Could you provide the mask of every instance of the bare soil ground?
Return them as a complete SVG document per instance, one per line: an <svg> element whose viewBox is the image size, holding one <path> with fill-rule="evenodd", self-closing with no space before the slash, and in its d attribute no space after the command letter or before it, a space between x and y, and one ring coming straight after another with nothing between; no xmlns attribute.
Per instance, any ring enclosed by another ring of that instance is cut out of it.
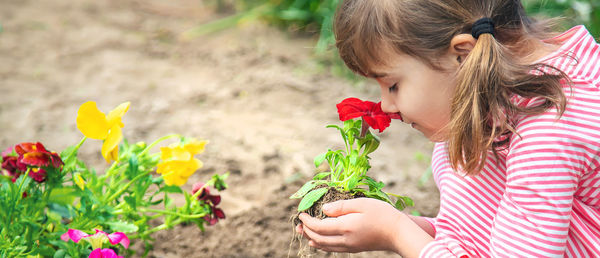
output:
<svg viewBox="0 0 600 258"><path fill-rule="evenodd" d="M40 141L50 149L59 151L78 142L81 136L75 125L76 110L84 101L95 100L101 110L106 111L125 101L131 101L131 108L124 118L124 135L131 142L143 141L150 142L166 134L175 133L210 140L207 151L199 157L206 165L183 187L189 190L194 182L207 180L213 173L230 172L229 189L222 193L226 219L202 232L192 226L180 226L156 234L156 243L150 257L277 257L296 256L297 244L291 245L292 225L288 218L295 213L297 201L286 198L314 174L313 157L342 143L338 132L324 126L338 123L335 104L349 96L377 101L379 88L372 82L353 84L346 79L333 76L311 57L315 40L275 29L255 21L245 22L234 28L190 40L179 38L184 31L221 16L206 1L110 0L103 1L81 0L12 1L0 0L0 148L26 141ZM438 208L439 196L432 179L421 185L418 180L426 170L432 145L419 133L399 122L395 122L381 135L382 145L372 156L371 176L386 183L386 191L411 196L417 205L408 211L417 211L424 215L434 216ZM100 171L105 167L100 155L100 141L87 141L80 155ZM376 252L350 255L354 257L387 257L389 253ZM315 251L317 258L335 255Z"/></svg>

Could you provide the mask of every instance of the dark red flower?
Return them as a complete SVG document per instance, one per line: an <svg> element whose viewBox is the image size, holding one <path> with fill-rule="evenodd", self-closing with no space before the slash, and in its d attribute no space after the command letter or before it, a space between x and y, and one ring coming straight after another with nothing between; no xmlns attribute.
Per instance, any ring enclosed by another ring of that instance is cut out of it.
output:
<svg viewBox="0 0 600 258"><path fill-rule="evenodd" d="M363 121L367 123L371 127L378 130L381 134L391 123L391 118L389 114L382 111L381 106L381 102L377 103L369 101L363 101L357 98L348 98L336 105L338 112L340 121L344 121L355 118L362 117Z"/></svg>
<svg viewBox="0 0 600 258"><path fill-rule="evenodd" d="M198 196L198 200L202 201L210 206L211 210L211 213L206 215L204 218L209 225L213 225L217 223L219 219L225 219L225 212L221 209L216 207L221 201L221 195L211 195L208 187L204 187L204 183L198 182L193 185L192 193L194 194L202 188L202 192Z"/></svg>
<svg viewBox="0 0 600 258"><path fill-rule="evenodd" d="M14 183L22 172L26 171L27 167L26 165L18 161L18 157L12 155L12 148L9 148L2 152L2 162L0 170L0 174L5 176L9 176Z"/></svg>
<svg viewBox="0 0 600 258"><path fill-rule="evenodd" d="M58 154L54 152L49 152L41 143L37 142L38 143L22 143L15 146L15 150L19 156L19 161L27 165L37 167L50 167L61 168L64 163L63 162Z"/></svg>
<svg viewBox="0 0 600 258"><path fill-rule="evenodd" d="M217 223L219 219L225 219L225 214L223 210L214 206L211 206L211 210L212 210L211 214L205 216L204 218L208 223L209 225L213 225Z"/></svg>
<svg viewBox="0 0 600 258"><path fill-rule="evenodd" d="M42 168L32 168L29 173L29 176L39 183L44 182L46 179L46 170L45 170Z"/></svg>
<svg viewBox="0 0 600 258"><path fill-rule="evenodd" d="M202 193L198 196L198 200L210 201L215 206L219 204L221 200L221 196L219 195L211 195L209 189L207 188L209 187L201 188L205 185L201 182L197 182L197 183L193 185L192 194L195 194L199 189L203 188L202 189Z"/></svg>

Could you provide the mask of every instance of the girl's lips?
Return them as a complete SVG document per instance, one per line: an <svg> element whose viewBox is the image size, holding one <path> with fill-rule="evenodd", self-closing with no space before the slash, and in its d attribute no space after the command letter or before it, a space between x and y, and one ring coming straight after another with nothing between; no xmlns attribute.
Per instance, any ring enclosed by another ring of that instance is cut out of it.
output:
<svg viewBox="0 0 600 258"><path fill-rule="evenodd" d="M400 113L398 112L396 113L388 113L388 115L389 115L391 119L398 119L402 121L403 123L404 121Z"/></svg>

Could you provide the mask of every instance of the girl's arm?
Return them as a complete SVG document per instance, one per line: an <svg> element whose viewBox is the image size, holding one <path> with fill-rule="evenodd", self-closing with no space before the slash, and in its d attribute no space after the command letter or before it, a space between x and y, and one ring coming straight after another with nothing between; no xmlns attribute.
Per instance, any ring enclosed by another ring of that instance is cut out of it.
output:
<svg viewBox="0 0 600 258"><path fill-rule="evenodd" d="M351 200L339 201L324 206L323 210L325 214L331 217L321 220L312 217L304 213L299 216L303 224L296 229L309 240L309 246L332 252L357 252L379 250L386 250L395 252L405 257L418 257L421 251L434 238L426 230L433 231L432 225L423 218L417 217L412 218L397 210L389 204L382 201L368 198L360 198ZM421 225L427 229L422 229Z"/></svg>
<svg viewBox="0 0 600 258"><path fill-rule="evenodd" d="M428 218L420 216L416 216L408 215L409 218L418 225L418 226L432 237L435 237L435 233L436 233L433 223L434 218Z"/></svg>

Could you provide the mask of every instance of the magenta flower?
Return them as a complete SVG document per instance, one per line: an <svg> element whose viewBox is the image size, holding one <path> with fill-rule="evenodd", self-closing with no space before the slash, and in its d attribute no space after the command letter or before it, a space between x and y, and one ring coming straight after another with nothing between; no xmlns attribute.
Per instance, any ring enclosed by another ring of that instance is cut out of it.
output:
<svg viewBox="0 0 600 258"><path fill-rule="evenodd" d="M115 245L119 243L128 249L130 242L128 237L124 233L120 232L116 232L109 234L95 228L96 234L90 235L82 231L73 229L70 229L60 237L64 241L68 241L70 239L77 243L82 239L86 240L92 245L92 249L96 249L101 248L103 243L108 239L111 244Z"/></svg>
<svg viewBox="0 0 600 258"><path fill-rule="evenodd" d="M98 248L91 252L88 258L123 258L122 256L118 256L115 252L114 250L107 248L104 249Z"/></svg>

